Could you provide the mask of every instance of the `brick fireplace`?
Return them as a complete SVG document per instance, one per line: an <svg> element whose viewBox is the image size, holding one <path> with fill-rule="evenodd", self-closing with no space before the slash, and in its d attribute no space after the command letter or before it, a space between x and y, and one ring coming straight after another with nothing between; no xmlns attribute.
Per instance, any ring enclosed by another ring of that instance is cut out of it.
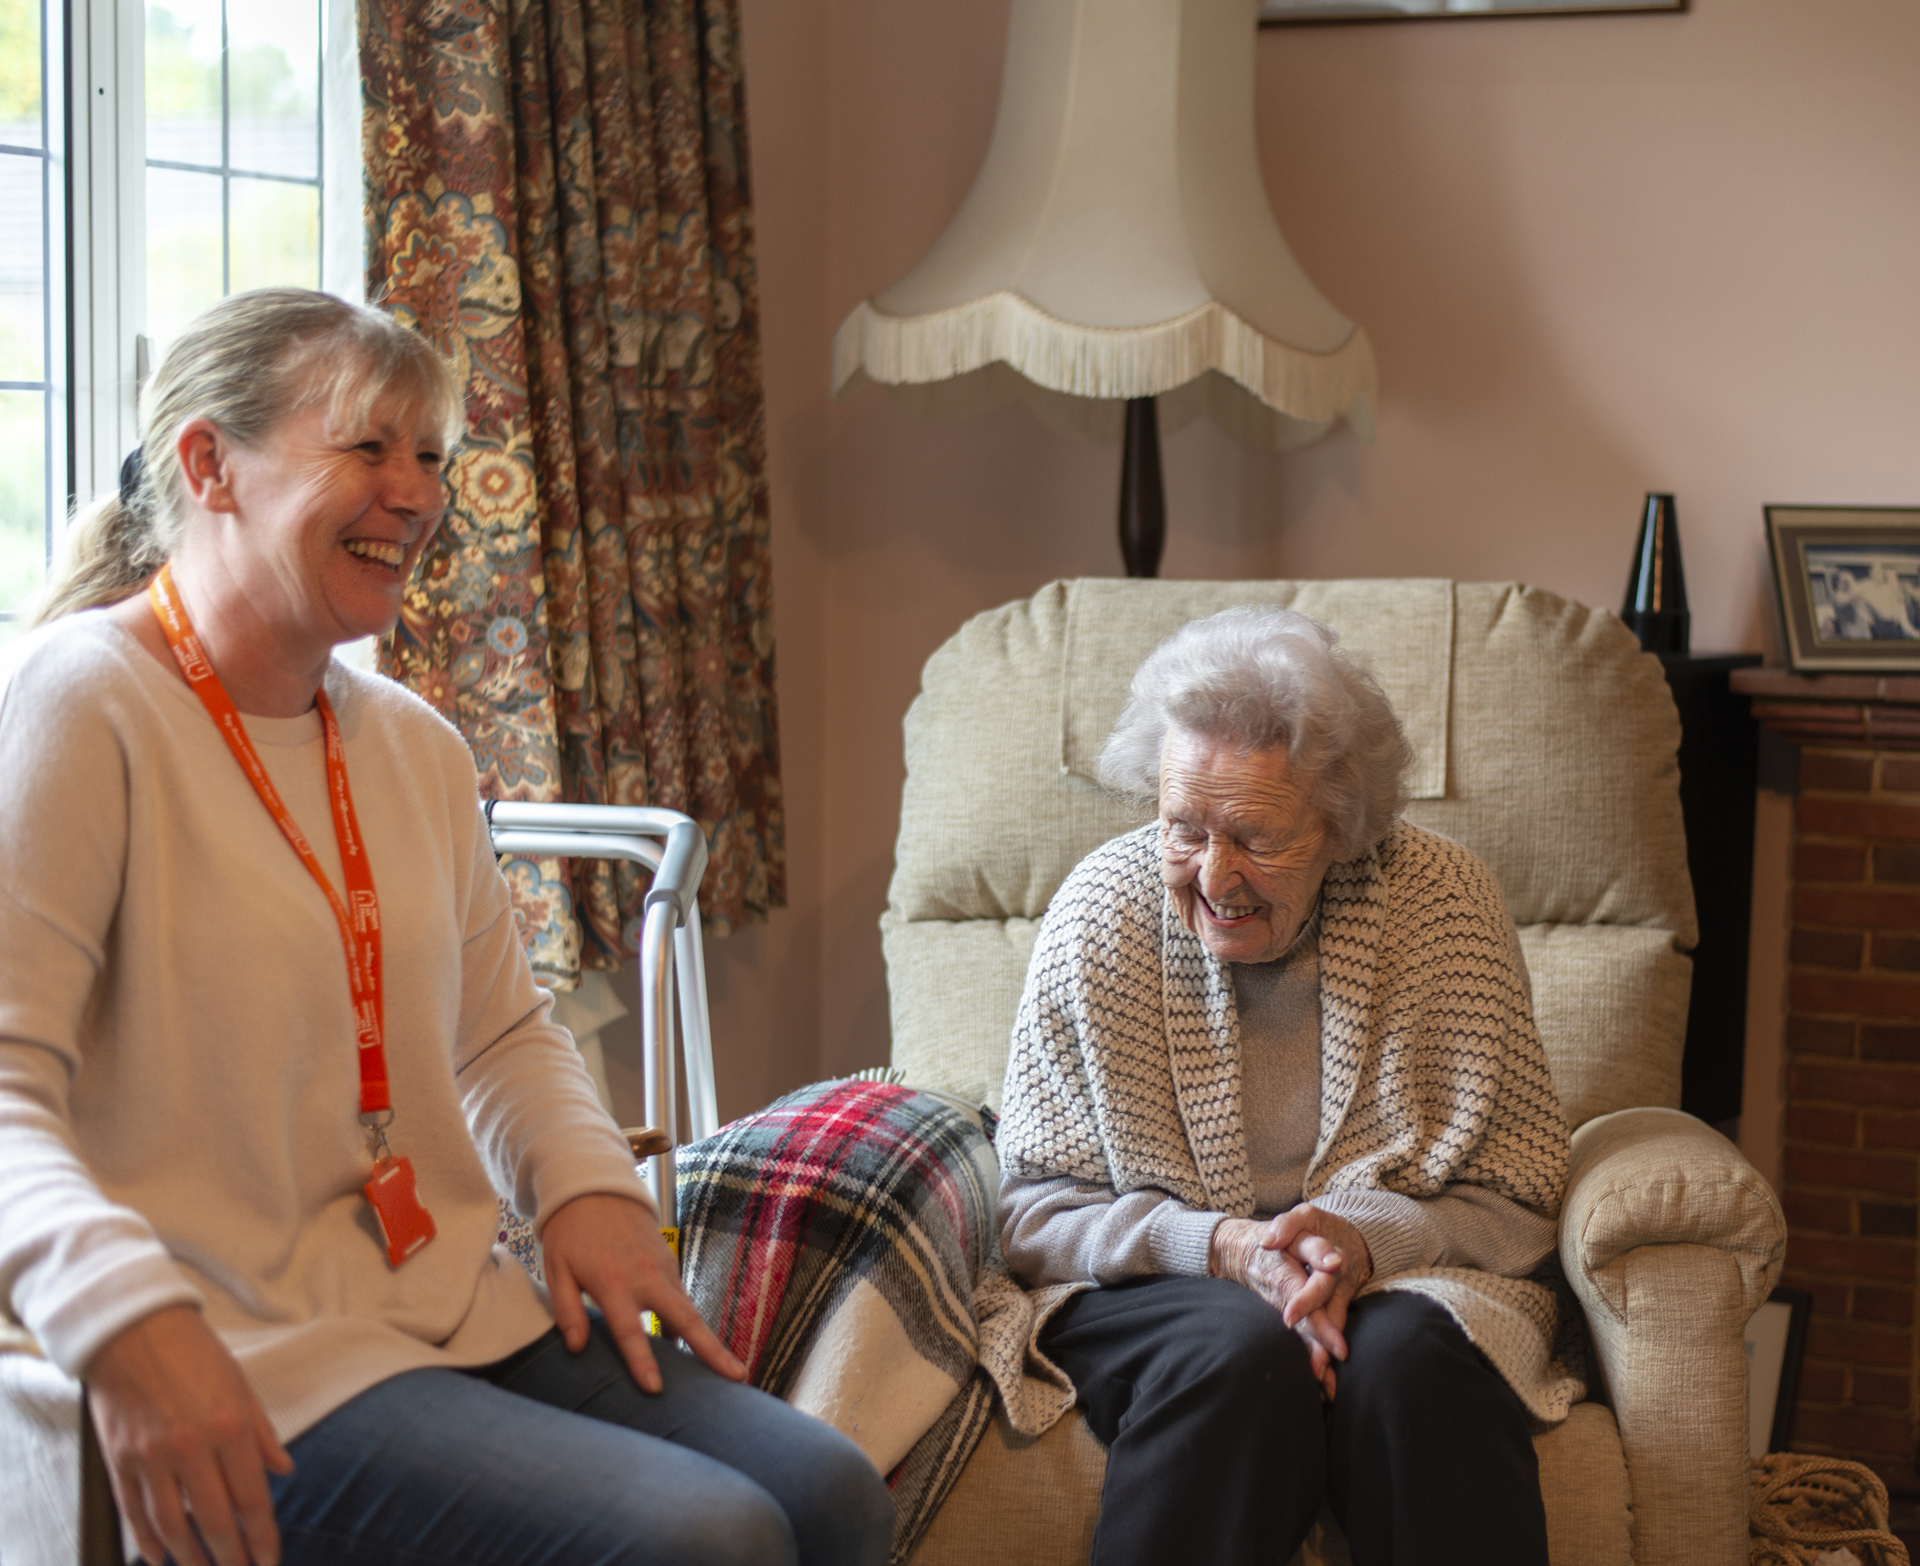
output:
<svg viewBox="0 0 1920 1566"><path fill-rule="evenodd" d="M1813 1308L1792 1428L1795 1449L1836 1454L1868 1463L1894 1488L1913 1490L1920 1396L1915 1348L1920 1174L1920 680L1831 675L1808 678L1754 669L1734 676L1763 722L1800 746L1792 857L1792 924L1788 963L1782 1199L1790 1228L1783 1283L1809 1291Z"/></svg>

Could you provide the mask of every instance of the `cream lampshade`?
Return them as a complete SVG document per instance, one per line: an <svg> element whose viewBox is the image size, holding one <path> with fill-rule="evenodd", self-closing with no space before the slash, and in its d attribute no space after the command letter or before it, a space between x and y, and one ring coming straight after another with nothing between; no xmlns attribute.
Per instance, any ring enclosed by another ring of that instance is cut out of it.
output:
<svg viewBox="0 0 1920 1566"><path fill-rule="evenodd" d="M1286 245L1261 182L1253 125L1255 0L1014 0L998 116L983 168L958 214L922 260L895 285L855 307L834 337L834 394L874 380L925 414L969 413L1011 394L1021 396L1052 423L1111 440L1125 423L1129 453L1123 463L1122 539L1131 575L1157 570L1159 537L1128 539L1130 502L1137 531L1159 532L1158 421L1177 426L1202 411L1246 443L1278 449L1313 441L1343 417L1370 439L1377 370L1366 334L1324 300Z"/></svg>

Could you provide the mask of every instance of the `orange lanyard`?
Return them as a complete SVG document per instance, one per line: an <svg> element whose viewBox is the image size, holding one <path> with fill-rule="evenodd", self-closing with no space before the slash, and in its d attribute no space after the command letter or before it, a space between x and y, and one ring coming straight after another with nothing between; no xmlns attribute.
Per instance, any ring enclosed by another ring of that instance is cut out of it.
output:
<svg viewBox="0 0 1920 1566"><path fill-rule="evenodd" d="M246 731L238 711L211 664L172 582L170 567L164 567L148 588L149 599L182 674L208 711L229 748L282 833L327 898L334 914L346 959L358 1049L361 1118L373 1128L382 1149L386 1140L379 1133L392 1114L385 1055L382 953L378 901L350 795L343 746L335 714L323 689L315 697L324 732L330 804L348 895L345 901L333 886L305 836L282 801Z"/></svg>

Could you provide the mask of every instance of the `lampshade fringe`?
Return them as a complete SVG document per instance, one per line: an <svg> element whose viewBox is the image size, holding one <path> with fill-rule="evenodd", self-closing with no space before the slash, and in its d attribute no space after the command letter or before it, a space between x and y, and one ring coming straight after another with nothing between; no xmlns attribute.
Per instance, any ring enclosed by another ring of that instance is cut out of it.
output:
<svg viewBox="0 0 1920 1566"><path fill-rule="evenodd" d="M923 385L956 378L1000 361L1046 390L1084 398L1122 400L1170 392L1211 371L1226 377L1271 410L1300 425L1325 427L1346 416L1365 439L1372 436L1371 410L1377 401L1377 371L1370 341L1357 325L1342 346L1327 354L1310 353L1274 339L1219 302L1209 301L1178 317L1141 327L1087 327L1055 318L1015 291L1001 290L950 308L909 317L889 315L865 300L845 319L834 339L833 390L838 397L863 377L891 386Z"/></svg>

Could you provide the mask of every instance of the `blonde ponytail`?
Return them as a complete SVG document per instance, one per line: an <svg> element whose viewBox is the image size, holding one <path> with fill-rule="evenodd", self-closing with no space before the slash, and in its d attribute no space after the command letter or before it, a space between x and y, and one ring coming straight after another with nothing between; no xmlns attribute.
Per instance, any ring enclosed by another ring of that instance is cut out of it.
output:
<svg viewBox="0 0 1920 1566"><path fill-rule="evenodd" d="M117 603L143 588L169 557L150 525L116 493L96 502L76 515L64 535L61 568L34 605L30 622L39 625L85 609Z"/></svg>

